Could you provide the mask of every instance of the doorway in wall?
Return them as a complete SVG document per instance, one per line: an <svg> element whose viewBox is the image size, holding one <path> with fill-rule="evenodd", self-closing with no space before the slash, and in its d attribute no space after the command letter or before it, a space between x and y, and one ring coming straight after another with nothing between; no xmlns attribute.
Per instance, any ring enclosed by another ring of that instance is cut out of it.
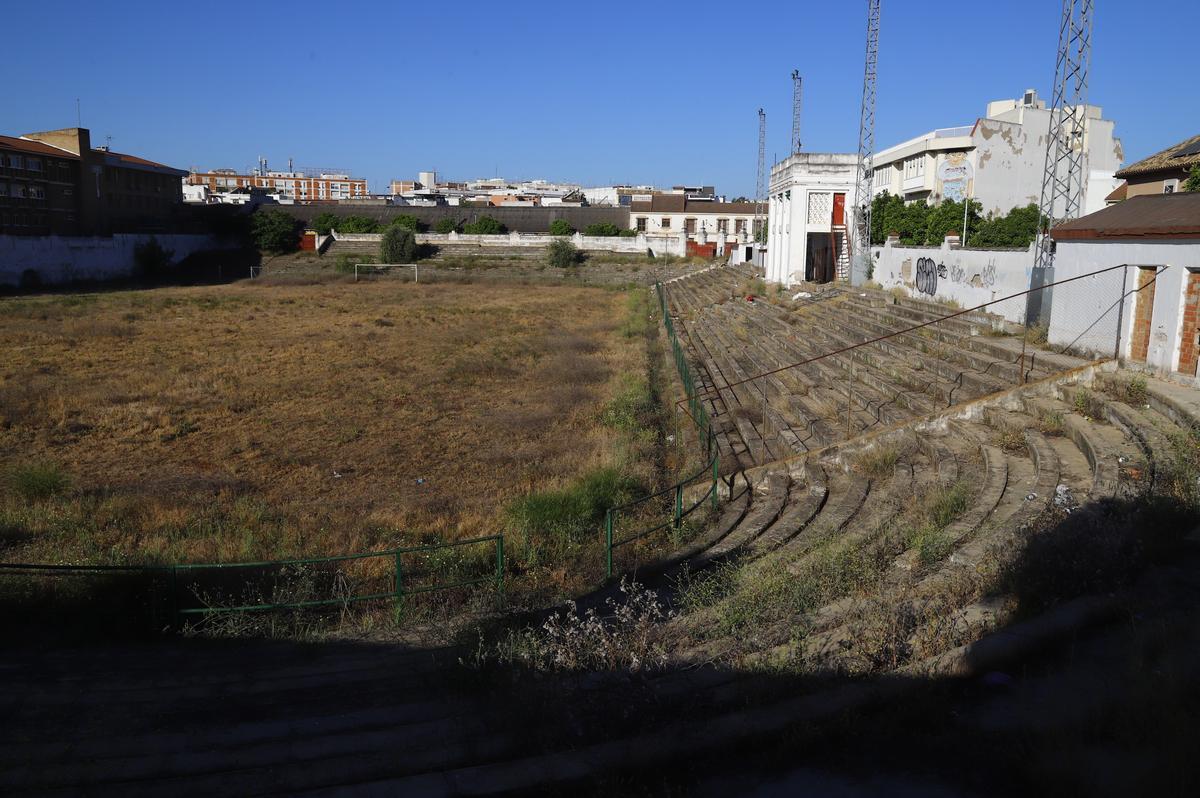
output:
<svg viewBox="0 0 1200 798"><path fill-rule="evenodd" d="M1141 362L1146 362L1152 324L1157 269L1153 266L1139 266L1137 269L1135 299L1130 352L1130 359Z"/></svg>
<svg viewBox="0 0 1200 798"><path fill-rule="evenodd" d="M834 278L834 261L831 237L829 233L808 233L807 238L807 251L805 279L810 282L821 283L830 283Z"/></svg>

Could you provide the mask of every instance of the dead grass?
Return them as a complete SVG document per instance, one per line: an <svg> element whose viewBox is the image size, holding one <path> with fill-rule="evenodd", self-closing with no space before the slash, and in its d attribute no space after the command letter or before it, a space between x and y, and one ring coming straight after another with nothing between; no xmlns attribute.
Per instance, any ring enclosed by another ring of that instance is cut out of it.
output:
<svg viewBox="0 0 1200 798"><path fill-rule="evenodd" d="M621 335L627 305L622 293L587 287L420 285L399 282L299 284L280 279L223 286L5 300L0 319L0 475L37 463L56 463L71 489L35 506L11 489L0 498L6 560L69 562L207 561L338 553L492 533L500 529L505 503L532 490L552 490L628 455L598 419L605 404L625 389L624 375L646 373L646 341Z"/></svg>

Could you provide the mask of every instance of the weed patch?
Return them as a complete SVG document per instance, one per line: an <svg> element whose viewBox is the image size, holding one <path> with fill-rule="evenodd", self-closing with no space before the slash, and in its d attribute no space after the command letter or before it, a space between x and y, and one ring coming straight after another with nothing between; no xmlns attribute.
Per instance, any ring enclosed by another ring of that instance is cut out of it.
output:
<svg viewBox="0 0 1200 798"><path fill-rule="evenodd" d="M11 470L7 480L10 487L16 494L27 501L42 501L65 492L70 487L70 480L67 474L57 465L50 463L20 465Z"/></svg>

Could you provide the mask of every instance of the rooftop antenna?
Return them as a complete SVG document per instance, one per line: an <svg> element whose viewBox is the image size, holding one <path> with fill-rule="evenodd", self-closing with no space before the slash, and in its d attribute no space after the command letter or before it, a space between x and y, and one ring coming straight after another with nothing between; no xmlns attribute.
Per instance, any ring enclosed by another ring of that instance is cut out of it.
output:
<svg viewBox="0 0 1200 798"><path fill-rule="evenodd" d="M802 79L798 70L793 70L792 74L793 86L793 108L791 142L791 154L796 154L800 152L801 148L800 134L801 112Z"/></svg>
<svg viewBox="0 0 1200 798"><path fill-rule="evenodd" d="M77 114L77 127L80 128L82 127L81 120L81 105L80 98L76 98Z"/></svg>
<svg viewBox="0 0 1200 798"><path fill-rule="evenodd" d="M858 264L858 272L864 280L870 268L870 240L875 120L878 41L880 18L880 0L868 0L868 10L866 48L860 119L860 126L856 183L853 242L855 259ZM838 280L850 281L851 275L845 273L845 268L839 264Z"/></svg>
<svg viewBox="0 0 1200 798"><path fill-rule="evenodd" d="M105 137L106 143L105 147L106 151L111 151L111 145L112 135L106 135Z"/></svg>
<svg viewBox="0 0 1200 798"><path fill-rule="evenodd" d="M1086 188L1084 181L1084 142L1094 0L1063 0L1052 102L1050 107L1048 139L1039 206L1041 219L1036 240L1035 259L1031 276L1031 289L1037 289L1053 281L1054 247L1048 232L1056 222L1078 217L1083 206ZM1047 291L1032 290L1027 299L1026 325L1038 324L1053 300L1042 295Z"/></svg>
<svg viewBox="0 0 1200 798"><path fill-rule="evenodd" d="M293 158L289 156L288 161L288 171L289 173L293 171Z"/></svg>
<svg viewBox="0 0 1200 798"><path fill-rule="evenodd" d="M754 225L755 241L762 236L762 223L763 207L766 193L765 178L765 155L766 115L764 109L760 107L757 112L759 124L756 189L755 200L755 220Z"/></svg>

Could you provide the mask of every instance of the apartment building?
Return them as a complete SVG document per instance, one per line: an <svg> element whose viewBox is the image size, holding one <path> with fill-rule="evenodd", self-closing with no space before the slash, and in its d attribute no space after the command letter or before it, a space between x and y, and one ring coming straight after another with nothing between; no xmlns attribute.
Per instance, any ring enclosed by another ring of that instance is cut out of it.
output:
<svg viewBox="0 0 1200 798"><path fill-rule="evenodd" d="M965 126L936 129L888 148L874 155L873 196L885 191L908 202L923 201L934 204L946 199L960 202L965 196L981 203L984 216L1007 214L1012 208L1039 203L1051 112L1031 88L1018 99L993 101L987 105L986 115ZM1101 107L1088 105L1084 110L1084 129L1075 133L1075 147L1082 148L1085 179L1083 213L1089 213L1104 207L1106 197L1117 185L1115 174L1123 159L1120 140L1114 137L1114 121L1103 119Z"/></svg>
<svg viewBox="0 0 1200 798"><path fill-rule="evenodd" d="M342 200L364 198L368 197L367 180L340 173L322 173L312 174L301 171L262 171L258 173L243 174L231 169L222 168L206 172L194 171L187 175L186 182L191 185L206 185L210 192L225 192L235 189L262 189L266 192L299 202Z"/></svg>
<svg viewBox="0 0 1200 798"><path fill-rule="evenodd" d="M135 155L116 152L107 147L91 148L89 129L70 128L29 133L18 137L0 136L0 234L25 235L109 235L114 233L155 232L170 230L183 197L180 179L188 173Z"/></svg>
<svg viewBox="0 0 1200 798"><path fill-rule="evenodd" d="M632 201L630 207L630 223L637 232L656 234L676 234L686 232L691 252L693 244L713 245L711 255L722 255L736 242L744 243L751 240L755 209L754 203L746 202L731 203L689 199L685 193L671 194L655 194L643 199Z"/></svg>

